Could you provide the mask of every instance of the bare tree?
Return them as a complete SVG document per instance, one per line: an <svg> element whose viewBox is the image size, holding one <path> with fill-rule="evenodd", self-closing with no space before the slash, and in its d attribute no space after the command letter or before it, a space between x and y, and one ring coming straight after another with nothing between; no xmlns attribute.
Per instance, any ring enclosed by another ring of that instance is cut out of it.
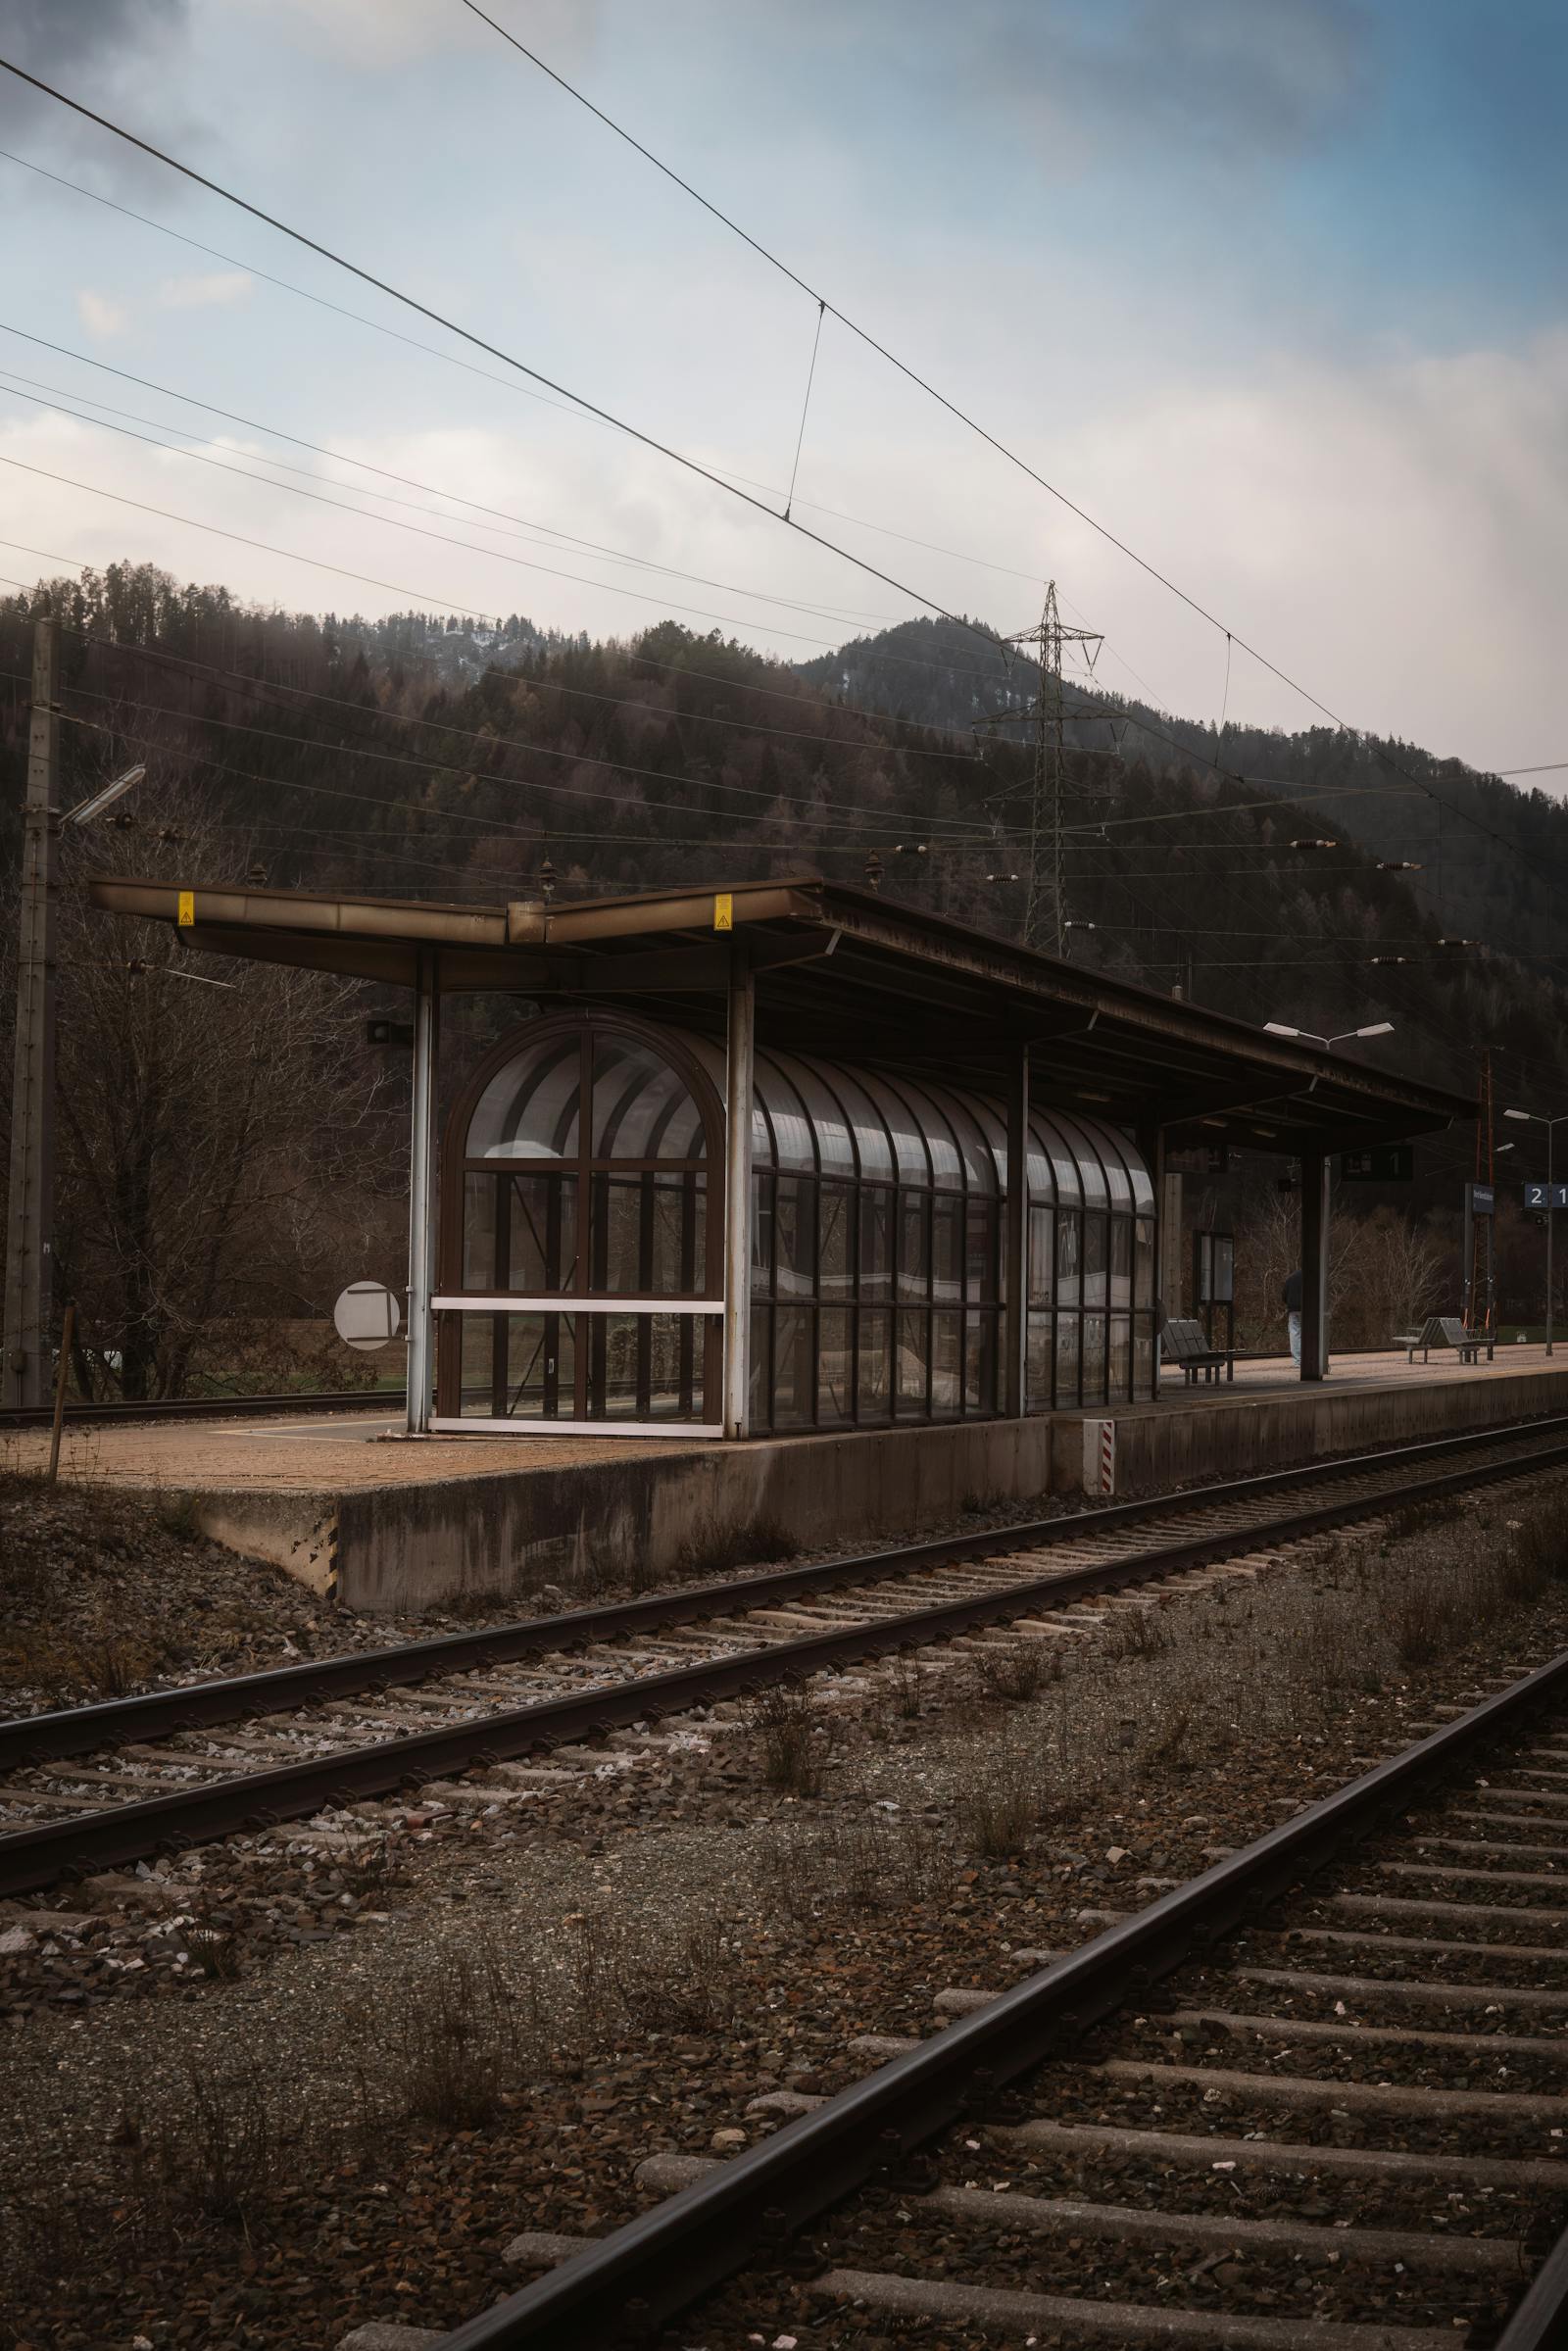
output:
<svg viewBox="0 0 1568 2351"><path fill-rule="evenodd" d="M187 954L166 925L130 924L87 907L86 871L174 868L181 883L232 879L250 863L249 844L205 814L187 786L148 784L138 791L135 830L66 838L61 906L56 1284L78 1303L77 1384L85 1391L136 1397L183 1394L199 1373L232 1373L237 1350L255 1352L258 1322L273 1323L275 1344L261 1351L273 1377L287 1377L290 1348L274 1326L318 1316L343 1277L375 1271L396 1240L395 1197L402 1187L392 1102L381 1066L364 1049L360 983L292 968Z"/></svg>

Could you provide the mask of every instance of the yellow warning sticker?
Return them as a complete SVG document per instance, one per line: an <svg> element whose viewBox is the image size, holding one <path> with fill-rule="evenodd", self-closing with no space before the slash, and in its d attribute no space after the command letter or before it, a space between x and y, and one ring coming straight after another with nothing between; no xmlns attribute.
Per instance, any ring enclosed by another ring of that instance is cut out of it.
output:
<svg viewBox="0 0 1568 2351"><path fill-rule="evenodd" d="M715 931L730 931L733 927L733 908L732 894L728 893L715 894L714 901L713 927Z"/></svg>
<svg viewBox="0 0 1568 2351"><path fill-rule="evenodd" d="M177 922L179 927L193 926L195 921L194 903L194 892L185 890L178 892Z"/></svg>

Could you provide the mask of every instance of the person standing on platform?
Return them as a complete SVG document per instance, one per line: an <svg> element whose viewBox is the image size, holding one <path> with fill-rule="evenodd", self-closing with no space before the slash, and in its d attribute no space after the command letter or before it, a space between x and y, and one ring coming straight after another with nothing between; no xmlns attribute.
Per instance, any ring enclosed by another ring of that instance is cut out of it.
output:
<svg viewBox="0 0 1568 2351"><path fill-rule="evenodd" d="M1299 1367L1301 1356L1301 1331L1302 1276L1298 1268L1288 1276L1283 1291L1283 1300L1287 1309L1290 1351L1294 1362Z"/></svg>

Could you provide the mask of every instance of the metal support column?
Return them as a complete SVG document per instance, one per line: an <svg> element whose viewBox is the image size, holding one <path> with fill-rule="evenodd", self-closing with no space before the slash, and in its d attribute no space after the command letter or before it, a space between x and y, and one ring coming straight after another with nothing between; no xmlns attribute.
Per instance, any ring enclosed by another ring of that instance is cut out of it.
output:
<svg viewBox="0 0 1568 2351"><path fill-rule="evenodd" d="M1164 1128L1147 1124L1136 1130L1136 1143L1152 1187L1155 1225L1152 1273L1155 1293L1155 1325L1152 1352L1151 1394L1157 1396L1160 1378L1161 1352L1158 1325L1159 1307L1172 1314L1179 1312L1179 1302L1173 1304L1164 1287L1163 1275L1166 1262L1167 1188ZM1176 1189L1177 1220L1172 1253L1180 1255L1180 1175L1174 1177ZM1135 1317L1142 1309L1135 1292L1134 1304Z"/></svg>
<svg viewBox="0 0 1568 2351"><path fill-rule="evenodd" d="M0 1359L0 1398L9 1407L38 1406L46 1401L53 1279L52 1232L55 1060L59 737L58 689L59 630L57 620L45 616L35 626L24 842L3 1338Z"/></svg>
<svg viewBox="0 0 1568 2351"><path fill-rule="evenodd" d="M755 1031L755 979L743 947L732 946L727 1008L724 1211L724 1282L723 1424L725 1438L743 1438L749 1435L752 1218L752 1114Z"/></svg>
<svg viewBox="0 0 1568 2351"><path fill-rule="evenodd" d="M1317 1382L1327 1377L1329 1366L1329 1269L1331 1158L1325 1151L1301 1154L1301 1252L1302 1304L1300 1380Z"/></svg>
<svg viewBox="0 0 1568 2351"><path fill-rule="evenodd" d="M1027 1411L1028 1264L1029 1216L1028 1181L1029 1046L1023 1042L1014 1047L1007 1091L1006 1180L1004 1239L1004 1359L1003 1384L1004 1409L1007 1417L1022 1418Z"/></svg>
<svg viewBox="0 0 1568 2351"><path fill-rule="evenodd" d="M431 1393L434 1363L432 1298L435 1264L436 1107L439 1034L438 959L434 950L419 953L416 990L412 1084L408 1315L407 1430L412 1435L428 1433L432 1410Z"/></svg>

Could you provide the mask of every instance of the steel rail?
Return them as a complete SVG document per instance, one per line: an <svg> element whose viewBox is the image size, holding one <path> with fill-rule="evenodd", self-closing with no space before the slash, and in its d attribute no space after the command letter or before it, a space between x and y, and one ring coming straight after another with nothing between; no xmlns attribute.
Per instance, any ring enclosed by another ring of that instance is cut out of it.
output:
<svg viewBox="0 0 1568 2351"><path fill-rule="evenodd" d="M381 1797L457 1771L593 1738L878 1655L945 1641L973 1628L1186 1571L1194 1567L1327 1533L1368 1517L1507 1480L1539 1464L1534 1456L1477 1465L1257 1525L1226 1530L918 1609L874 1623L848 1626L669 1671L642 1676L256 1772L243 1773L109 1809L37 1824L0 1837L0 1897L35 1891L67 1875L120 1866L370 1797ZM1554 1465L1568 1464L1568 1445L1545 1457Z"/></svg>
<svg viewBox="0 0 1568 2351"><path fill-rule="evenodd" d="M375 1391L310 1392L296 1395L237 1395L225 1396L102 1400L67 1404L64 1418L66 1427L91 1427L169 1420L280 1416L297 1413L314 1415L333 1411L385 1411L401 1417L407 1400L404 1389ZM23 1430L52 1426L53 1405L15 1407L0 1411L0 1429Z"/></svg>
<svg viewBox="0 0 1568 2351"><path fill-rule="evenodd" d="M167 1690L0 1722L0 1773L87 1753L125 1739L152 1739L520 1659L543 1650L561 1650L794 1599L849 1583L872 1583L953 1561L1058 1544L1167 1515L1232 1505L1327 1480L1364 1475L1568 1430L1568 1414L1246 1477L1243 1479L970 1534L942 1536L867 1553L846 1555L751 1577L729 1578L469 1633L456 1634ZM1550 1465L1561 1457L1557 1448L1524 1456Z"/></svg>
<svg viewBox="0 0 1568 2351"><path fill-rule="evenodd" d="M1004 2087L1322 1866L1341 1846L1390 1823L1421 1788L1547 1702L1568 1695L1568 1651L1176 1889L839 2094L441 2339L441 2351L569 2351L648 2340L658 2327L754 2260L777 2259L791 2236L868 2179L897 2172L915 2149L965 2117L983 2113ZM1497 2351L1544 2351L1562 2342L1568 2312L1568 2245L1560 2241L1501 2338Z"/></svg>

